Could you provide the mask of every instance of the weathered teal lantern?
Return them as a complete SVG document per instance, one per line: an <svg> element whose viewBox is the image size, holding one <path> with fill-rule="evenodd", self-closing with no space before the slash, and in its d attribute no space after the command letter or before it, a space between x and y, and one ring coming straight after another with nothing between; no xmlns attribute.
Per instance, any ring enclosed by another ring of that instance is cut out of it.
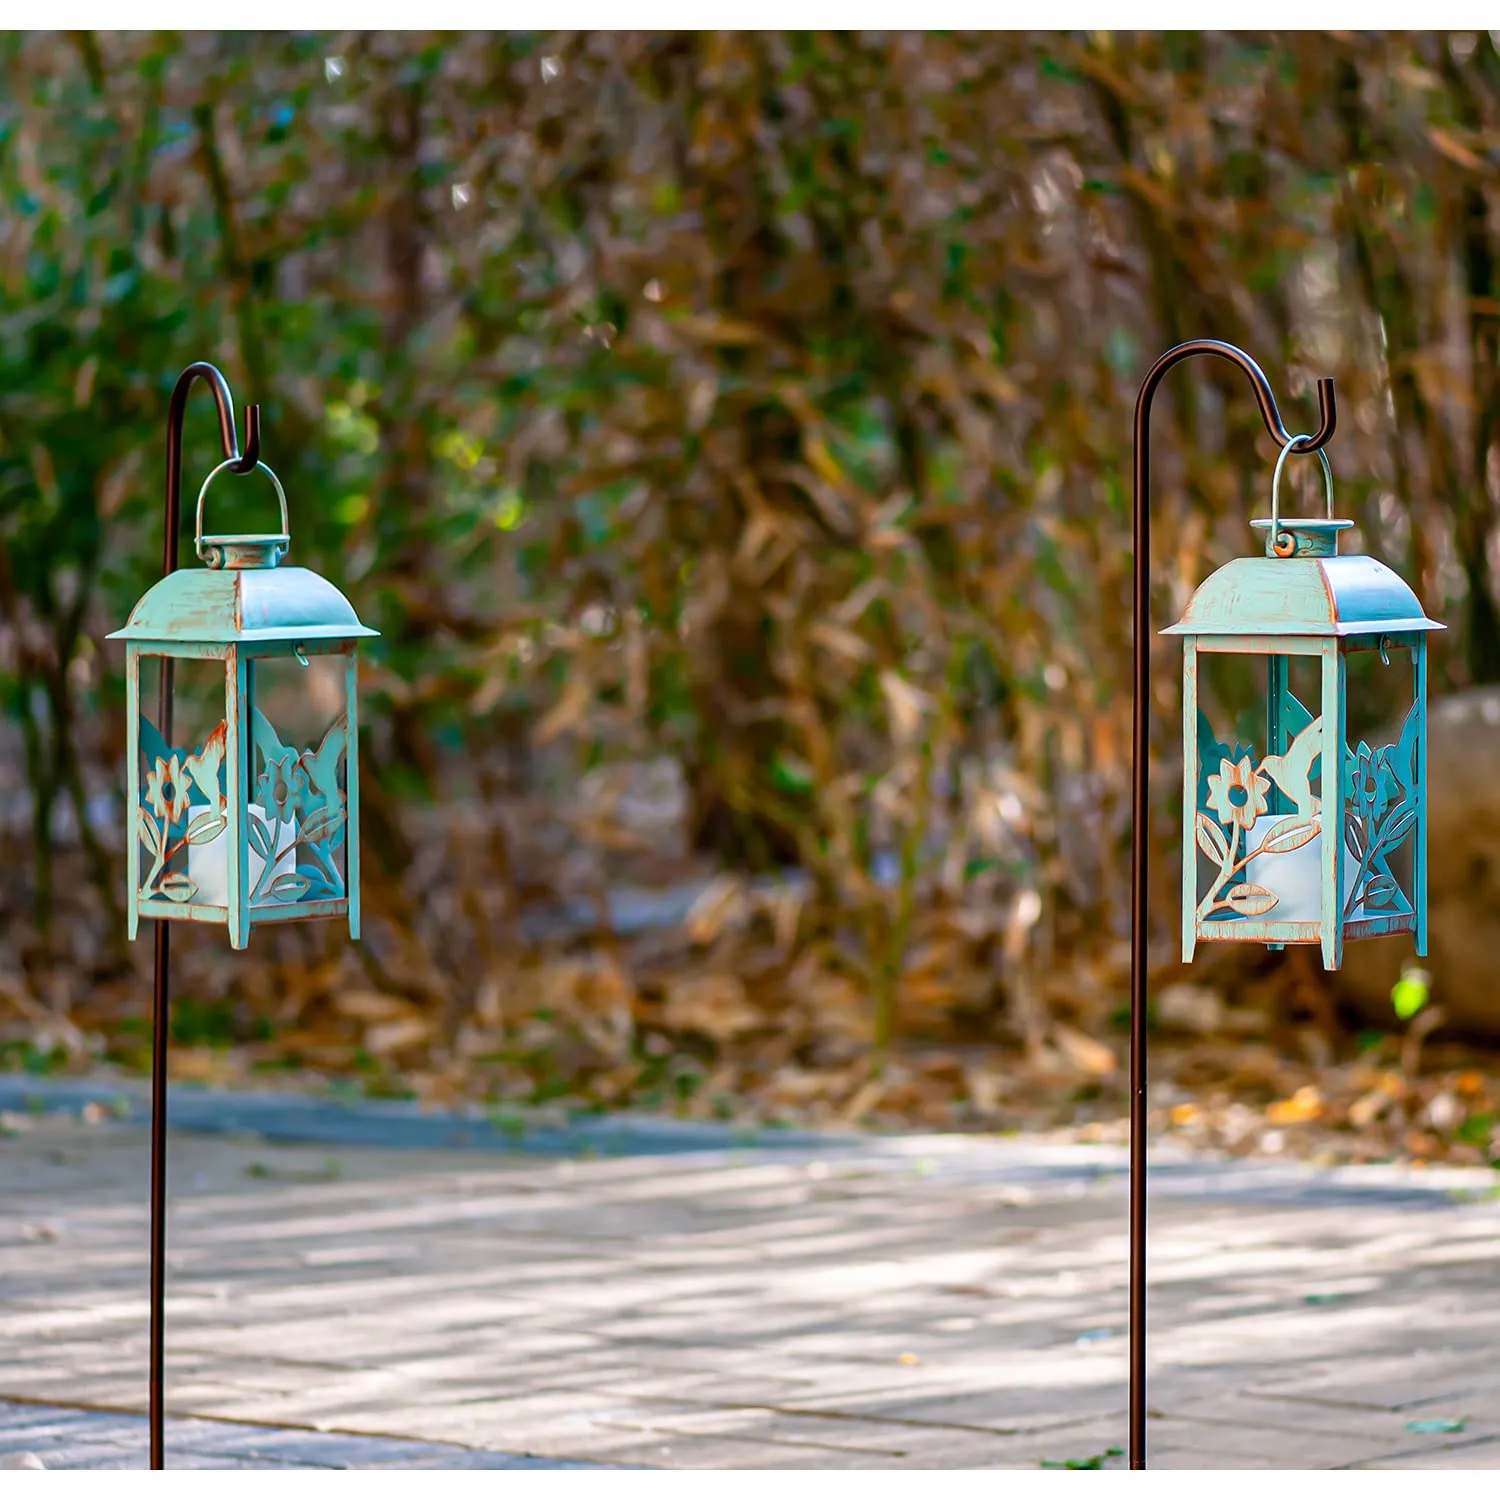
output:
<svg viewBox="0 0 1500 1500"><path fill-rule="evenodd" d="M281 566L290 546L287 504L281 484L263 463L281 504L281 531L263 535L203 536L204 501L213 480L235 462L228 459L210 473L198 495L195 549L204 567L172 570L139 601L125 626L110 638L126 641L128 803L134 830L128 840L128 928L133 938L141 918L225 924L232 948L243 949L256 924L347 916L352 938L359 936L359 878L356 651L359 639L373 636L338 588L307 568ZM141 662L151 657L223 663L223 719L198 745L176 746L141 711ZM285 739L258 702L257 675L271 660L309 665L315 657L342 658L337 713L316 744Z"/></svg>
<svg viewBox="0 0 1500 1500"><path fill-rule="evenodd" d="M1199 941L1320 945L1325 969L1339 968L1345 939L1412 932L1419 956L1427 947L1426 871L1427 635L1443 627L1427 617L1414 593L1392 570L1368 556L1338 556L1338 533L1353 523L1333 518L1332 473L1321 449L1328 508L1326 520L1286 519L1279 516L1278 483L1295 438L1282 450L1272 481L1272 518L1251 523L1266 534L1265 556L1238 558L1216 571L1195 593L1181 621L1163 633L1184 638L1184 808L1182 957L1189 962ZM1199 704L1199 659L1212 652L1252 656L1266 661L1265 752L1218 733ZM1412 674L1410 705L1394 744L1349 747L1346 735L1348 667L1355 653L1376 653L1387 667L1409 656ZM1292 680L1303 673L1310 679L1306 706L1292 693Z"/></svg>

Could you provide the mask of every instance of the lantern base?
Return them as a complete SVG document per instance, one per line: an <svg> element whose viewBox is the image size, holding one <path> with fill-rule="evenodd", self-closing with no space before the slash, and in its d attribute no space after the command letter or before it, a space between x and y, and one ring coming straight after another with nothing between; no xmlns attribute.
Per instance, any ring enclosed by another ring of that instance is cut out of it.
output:
<svg viewBox="0 0 1500 1500"><path fill-rule="evenodd" d="M351 936L358 937L357 916L352 915L348 898L336 898L252 906L249 925L252 929L265 924L340 918L349 918ZM245 946L235 941L235 929L225 908L159 899L139 901L133 910L136 920L181 921L228 927L232 948Z"/></svg>

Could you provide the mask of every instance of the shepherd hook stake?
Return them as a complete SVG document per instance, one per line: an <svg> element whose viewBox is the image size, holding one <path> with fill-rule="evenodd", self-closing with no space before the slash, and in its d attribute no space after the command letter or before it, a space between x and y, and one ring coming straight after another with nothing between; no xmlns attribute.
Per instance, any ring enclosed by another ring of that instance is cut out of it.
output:
<svg viewBox="0 0 1500 1500"><path fill-rule="evenodd" d="M150 1469L164 1469L164 1319L165 1267L167 1078L169 1028L169 922L155 922L152 1078L150 1239L149 1427ZM254 470L260 454L260 418L257 404L246 407L247 447L241 456L236 433L232 396L223 375L211 364L199 361L184 369L174 387L169 408L164 516L164 578L178 568L183 435L186 402L195 379L207 382L216 403L222 451L236 474ZM167 744L172 738L173 661L161 658L158 727Z"/></svg>
<svg viewBox="0 0 1500 1500"><path fill-rule="evenodd" d="M1174 365L1196 355L1216 355L1233 363L1249 377L1266 429L1281 447L1304 454L1320 450L1334 437L1337 418L1333 379L1317 380L1320 420L1318 433L1294 441L1283 425L1269 383L1257 363L1239 347L1210 338L1183 342L1161 355L1145 377L1136 403L1134 421L1134 486L1132 818L1130 1049L1131 1097L1130 1123L1129 1430L1129 1468L1145 1469L1146 1401L1146 1276L1147 1060L1146 1037L1147 987L1147 895L1149 744L1149 586L1150 582L1149 457L1151 404L1162 379Z"/></svg>

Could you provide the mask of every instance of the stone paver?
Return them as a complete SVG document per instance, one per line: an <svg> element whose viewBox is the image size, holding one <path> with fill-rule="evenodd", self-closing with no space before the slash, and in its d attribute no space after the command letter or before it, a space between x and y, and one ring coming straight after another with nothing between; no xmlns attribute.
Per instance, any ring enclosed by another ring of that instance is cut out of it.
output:
<svg viewBox="0 0 1500 1500"><path fill-rule="evenodd" d="M313 1432L174 1416L166 1423L167 1467L201 1469L281 1468L316 1469L529 1469L590 1466L560 1464L553 1460L355 1434ZM147 1467L149 1446L145 1415L103 1412L0 1401L0 1468L86 1469L138 1469Z"/></svg>
<svg viewBox="0 0 1500 1500"><path fill-rule="evenodd" d="M453 1136L459 1125L405 1113L298 1104L306 1145L275 1125L275 1104L173 1090L173 1120L204 1132L172 1137L168 1355L171 1461L185 1466L484 1467L571 1463L704 1468L1034 1467L1040 1463L1118 1465L1125 1438L1126 1178L1122 1152L948 1137L796 1137L772 1132L752 1146L712 1129L628 1121L554 1130L548 1147ZM1152 1173L1151 1463L1155 1467L1494 1467L1500 1464L1500 1208L1489 1174L1212 1162L1163 1157ZM132 1097L105 1123L80 1122L81 1092L0 1078L0 1104L13 1131L0 1146L0 1463L28 1451L52 1467L130 1467L144 1464L147 1142ZM252 1119L278 1140L223 1133Z"/></svg>

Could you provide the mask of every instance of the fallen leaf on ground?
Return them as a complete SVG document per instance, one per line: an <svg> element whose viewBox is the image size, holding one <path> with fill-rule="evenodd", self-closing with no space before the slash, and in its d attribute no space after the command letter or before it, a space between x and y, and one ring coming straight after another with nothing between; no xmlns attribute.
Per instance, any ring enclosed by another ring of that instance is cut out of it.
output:
<svg viewBox="0 0 1500 1500"><path fill-rule="evenodd" d="M420 1016L411 1016L370 1027L365 1034L365 1045L372 1054L382 1056L398 1053L423 1044L428 1038L431 1029L428 1021Z"/></svg>
<svg viewBox="0 0 1500 1500"><path fill-rule="evenodd" d="M749 1004L744 984L737 976L726 973L711 973L675 979L668 985L661 1017L663 1024L672 1029L697 1032L717 1041L726 1041L765 1024L761 1013Z"/></svg>
<svg viewBox="0 0 1500 1500"><path fill-rule="evenodd" d="M1389 1110L1394 1102L1390 1094L1383 1089L1377 1088L1360 1097L1349 1107L1348 1116L1351 1124L1360 1129L1366 1129Z"/></svg>
<svg viewBox="0 0 1500 1500"><path fill-rule="evenodd" d="M1210 1034L1221 1029L1224 1013L1224 1003L1217 991L1203 986L1185 983L1167 985L1158 998L1156 1007L1158 1020L1162 1025L1200 1034Z"/></svg>
<svg viewBox="0 0 1500 1500"><path fill-rule="evenodd" d="M706 945L714 941L727 929L739 924L750 909L741 881L729 876L717 877L703 892L686 915L685 926L689 939L695 944Z"/></svg>
<svg viewBox="0 0 1500 1500"><path fill-rule="evenodd" d="M411 1002L400 997L371 990L351 990L337 993L333 998L333 1008L341 1015L368 1022L381 1022L416 1014L416 1008Z"/></svg>
<svg viewBox="0 0 1500 1500"><path fill-rule="evenodd" d="M1113 1073L1118 1065L1116 1057L1110 1048L1083 1033L1066 1026L1058 1025L1053 1028L1053 1039L1073 1066L1092 1076L1103 1077Z"/></svg>
<svg viewBox="0 0 1500 1500"><path fill-rule="evenodd" d="M979 1114L990 1114L995 1112L1007 1087L1007 1078L999 1072L971 1067L965 1071L965 1086L970 1100Z"/></svg>
<svg viewBox="0 0 1500 1500"><path fill-rule="evenodd" d="M876 1078L865 1083L840 1112L840 1119L852 1124L862 1118L879 1103L886 1090L886 1083Z"/></svg>
<svg viewBox="0 0 1500 1500"><path fill-rule="evenodd" d="M1277 1101L1268 1107L1265 1114L1267 1122L1274 1125L1300 1124L1316 1120L1322 1115L1324 1107L1320 1091L1314 1085L1307 1085L1297 1090L1290 1098Z"/></svg>

